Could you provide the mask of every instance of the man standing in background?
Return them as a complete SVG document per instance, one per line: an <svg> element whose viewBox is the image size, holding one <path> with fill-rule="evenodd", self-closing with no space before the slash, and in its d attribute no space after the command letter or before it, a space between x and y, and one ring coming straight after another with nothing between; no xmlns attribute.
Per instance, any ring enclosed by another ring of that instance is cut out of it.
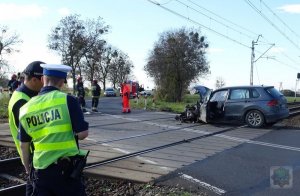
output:
<svg viewBox="0 0 300 196"><path fill-rule="evenodd" d="M82 77L80 75L77 79L77 83L76 87L78 100L82 110L82 112L87 112L85 106L86 106L85 97L85 93L84 86L82 81Z"/></svg>
<svg viewBox="0 0 300 196"><path fill-rule="evenodd" d="M101 89L99 85L98 86L98 82L97 80L93 80L92 87L92 111L94 112L98 112L97 108L98 106L100 96L101 92Z"/></svg>
<svg viewBox="0 0 300 196"><path fill-rule="evenodd" d="M14 91L18 86L17 79L17 75L15 74L14 73L11 77L11 81L10 79L7 86L8 88L10 97L11 97Z"/></svg>

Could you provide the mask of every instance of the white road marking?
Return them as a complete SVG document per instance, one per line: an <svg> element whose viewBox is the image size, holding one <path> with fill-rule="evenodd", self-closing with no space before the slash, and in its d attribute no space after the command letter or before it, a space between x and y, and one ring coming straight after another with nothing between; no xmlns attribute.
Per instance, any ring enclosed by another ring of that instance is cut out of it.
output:
<svg viewBox="0 0 300 196"><path fill-rule="evenodd" d="M87 140L97 142L97 140L89 138L88 136L87 138L84 138Z"/></svg>
<svg viewBox="0 0 300 196"><path fill-rule="evenodd" d="M207 183L199 180L199 179L194 178L191 176L181 173L178 174L180 174L180 178L182 178L189 181L197 184L219 195L221 195L225 193L226 193L226 191L222 189L218 188Z"/></svg>
<svg viewBox="0 0 300 196"><path fill-rule="evenodd" d="M223 135L217 135L217 137L225 138L231 140L238 141L251 144L255 144L258 145L271 147L276 148L288 150L300 152L300 148L296 147L289 146L276 144L272 143L263 142L251 140L240 138L234 137Z"/></svg>
<svg viewBox="0 0 300 196"><path fill-rule="evenodd" d="M289 146L276 144L264 142L257 141L241 138L229 136L222 134L217 134L219 135L214 135L214 137L218 137L223 138L230 140L237 141L244 143L252 144L270 147L288 150L300 152L300 148L296 147ZM185 131L198 133L203 134L211 134L211 132L204 131L192 129L190 128L185 128L167 125L164 125L152 122L142 122L142 123L155 126L172 129L181 129ZM121 118L125 120L129 120L133 121L133 120L132 118L127 118L116 115L108 115L117 118ZM247 126L248 125L244 125L237 128L242 128ZM135 121L142 121L140 120L134 120Z"/></svg>

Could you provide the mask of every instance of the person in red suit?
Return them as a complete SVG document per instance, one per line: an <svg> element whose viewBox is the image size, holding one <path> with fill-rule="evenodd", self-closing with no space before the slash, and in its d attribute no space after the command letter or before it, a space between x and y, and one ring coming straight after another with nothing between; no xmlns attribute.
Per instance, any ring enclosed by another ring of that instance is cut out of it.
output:
<svg viewBox="0 0 300 196"><path fill-rule="evenodd" d="M122 88L122 103L123 107L122 112L125 113L129 113L131 112L129 103L130 93L129 82L124 82Z"/></svg>

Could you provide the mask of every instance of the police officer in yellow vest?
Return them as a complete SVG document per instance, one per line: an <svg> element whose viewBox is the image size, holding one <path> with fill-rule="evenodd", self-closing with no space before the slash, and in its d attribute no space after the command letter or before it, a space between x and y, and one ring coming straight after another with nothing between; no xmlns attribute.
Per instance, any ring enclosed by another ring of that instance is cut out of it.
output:
<svg viewBox="0 0 300 196"><path fill-rule="evenodd" d="M20 128L19 138L21 142L21 149L24 167L29 173L29 166L30 142L34 144L33 164L36 179L34 184L38 195L60 195L65 196L70 195L86 195L84 186L81 177L77 178L71 177L79 156L80 157L86 153L78 149L77 137L80 141L88 136L88 124L84 119L82 111L76 98L60 91L60 89L63 85L68 72L71 68L65 65L60 65L42 64L44 76L42 78L44 85L38 96L33 98L20 109Z"/></svg>
<svg viewBox="0 0 300 196"><path fill-rule="evenodd" d="M34 61L27 66L23 72L24 76L25 74L25 79L23 84L14 91L11 98L9 102L8 110L9 118L9 124L12 136L19 154L20 156L20 144L18 138L17 140L19 121L19 111L22 106L29 101L32 97L36 96L42 87L43 85L41 78L43 73L43 69L40 65L40 64L44 64L44 62L38 61ZM32 189L31 183L27 182L26 191L26 195L31 195L32 193L33 187Z"/></svg>

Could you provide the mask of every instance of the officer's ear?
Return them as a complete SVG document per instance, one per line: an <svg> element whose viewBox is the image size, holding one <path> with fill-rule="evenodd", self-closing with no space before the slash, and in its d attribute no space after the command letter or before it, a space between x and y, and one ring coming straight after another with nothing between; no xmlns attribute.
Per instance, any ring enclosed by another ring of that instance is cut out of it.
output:
<svg viewBox="0 0 300 196"><path fill-rule="evenodd" d="M45 82L44 81L45 77L43 76L42 75L41 80L42 84L44 85Z"/></svg>

